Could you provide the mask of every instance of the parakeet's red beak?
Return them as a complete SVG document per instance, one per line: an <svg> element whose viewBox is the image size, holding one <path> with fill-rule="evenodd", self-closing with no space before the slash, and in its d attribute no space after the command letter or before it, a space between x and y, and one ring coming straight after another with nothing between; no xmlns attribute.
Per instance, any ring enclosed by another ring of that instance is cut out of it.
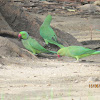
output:
<svg viewBox="0 0 100 100"><path fill-rule="evenodd" d="M18 38L21 39L21 34L20 35L19 33Z"/></svg>
<svg viewBox="0 0 100 100"><path fill-rule="evenodd" d="M60 57L60 55L56 55L58 56L59 59Z"/></svg>

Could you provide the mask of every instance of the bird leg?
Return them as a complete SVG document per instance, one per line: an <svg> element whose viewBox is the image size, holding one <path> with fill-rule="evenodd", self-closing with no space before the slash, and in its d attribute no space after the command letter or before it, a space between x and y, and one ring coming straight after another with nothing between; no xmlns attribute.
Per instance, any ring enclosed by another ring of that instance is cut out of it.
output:
<svg viewBox="0 0 100 100"><path fill-rule="evenodd" d="M48 45L48 42L45 38L44 40L47 45Z"/></svg>
<svg viewBox="0 0 100 100"><path fill-rule="evenodd" d="M75 56L76 60L76 61L73 62L80 62L79 59L79 57L77 56Z"/></svg>
<svg viewBox="0 0 100 100"><path fill-rule="evenodd" d="M50 49L50 45L48 44L46 44L43 46L44 48L49 47Z"/></svg>
<svg viewBox="0 0 100 100"><path fill-rule="evenodd" d="M44 40L45 42L43 47L50 47L48 42L45 38Z"/></svg>
<svg viewBox="0 0 100 100"><path fill-rule="evenodd" d="M77 63L77 62L81 62L79 60L75 60L77 61L73 61Z"/></svg>

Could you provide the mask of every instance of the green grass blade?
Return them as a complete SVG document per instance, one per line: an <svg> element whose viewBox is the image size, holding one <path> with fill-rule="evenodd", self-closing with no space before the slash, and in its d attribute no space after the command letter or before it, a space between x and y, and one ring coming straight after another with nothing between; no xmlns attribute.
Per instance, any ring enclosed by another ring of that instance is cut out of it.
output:
<svg viewBox="0 0 100 100"><path fill-rule="evenodd" d="M4 97L2 93L1 96L1 100L4 100Z"/></svg>
<svg viewBox="0 0 100 100"><path fill-rule="evenodd" d="M51 89L51 93L50 94L51 100L53 100L54 96L53 89Z"/></svg>
<svg viewBox="0 0 100 100"><path fill-rule="evenodd" d="M88 92L88 100L95 100L92 94L93 93Z"/></svg>

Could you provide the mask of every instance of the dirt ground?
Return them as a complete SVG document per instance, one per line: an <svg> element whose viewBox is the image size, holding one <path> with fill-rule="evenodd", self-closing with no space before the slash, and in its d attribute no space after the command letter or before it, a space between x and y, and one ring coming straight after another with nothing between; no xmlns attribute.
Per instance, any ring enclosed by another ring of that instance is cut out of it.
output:
<svg viewBox="0 0 100 100"><path fill-rule="evenodd" d="M75 59L69 57L65 57L57 58L57 55L50 55L50 57L48 58L42 58L30 60L31 59L24 59L21 57L15 57L3 56L2 59L3 59L0 63L0 88L1 100L100 100L100 55L95 55L84 58L79 62L75 62L74 63ZM85 47L94 48L98 48L99 51L100 49L100 32L95 30L100 28L100 19L98 18L93 18L93 16L91 16L87 19L88 18L83 18L79 16L53 16L51 26L58 28L63 31L68 32L72 35L80 42L82 42ZM46 15L47 14L41 15L37 14L35 15L43 21ZM89 87L90 84L98 84L98 88L93 87ZM92 38L91 36L92 33Z"/></svg>

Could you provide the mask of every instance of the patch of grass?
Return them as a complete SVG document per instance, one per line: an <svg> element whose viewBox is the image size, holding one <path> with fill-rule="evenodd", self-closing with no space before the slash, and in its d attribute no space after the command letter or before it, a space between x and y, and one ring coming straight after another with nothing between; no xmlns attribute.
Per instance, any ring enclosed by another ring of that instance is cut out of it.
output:
<svg viewBox="0 0 100 100"><path fill-rule="evenodd" d="M51 89L50 96L50 98L47 94L44 99L45 100L54 100L54 94L53 89ZM91 92L88 92L88 100L95 100L94 97L93 97ZM71 97L71 88L70 88L67 94L68 94L68 97ZM0 100L6 100L6 99L2 93L1 96ZM37 97L37 99L35 100L42 100L42 98L41 97ZM17 100L21 100L23 99L19 97L17 97ZM58 97L60 98L57 100L63 100L62 97ZM23 100L30 100L31 99L25 98ZM74 100L72 97L71 100ZM80 99L81 100L81 96ZM10 100L12 100L11 98ZM67 98L66 97L66 99L67 99Z"/></svg>
<svg viewBox="0 0 100 100"><path fill-rule="evenodd" d="M4 100L4 97L2 93L1 96L1 100Z"/></svg>

